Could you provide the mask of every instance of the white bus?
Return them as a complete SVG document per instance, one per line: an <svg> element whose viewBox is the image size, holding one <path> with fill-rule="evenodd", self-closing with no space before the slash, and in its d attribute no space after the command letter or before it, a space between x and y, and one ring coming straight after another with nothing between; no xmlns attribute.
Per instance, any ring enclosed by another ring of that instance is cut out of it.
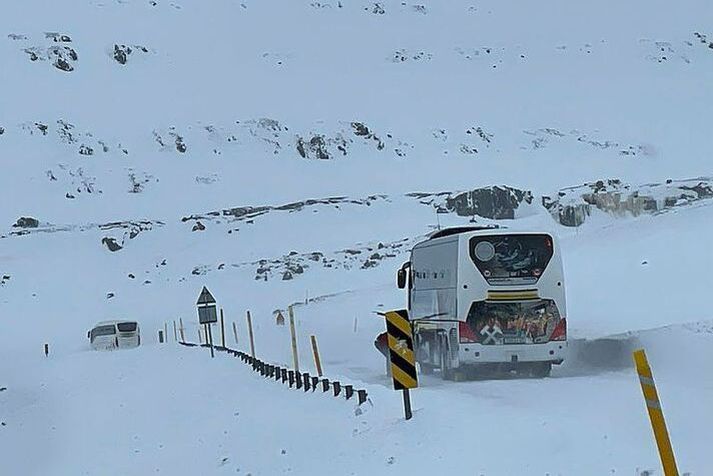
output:
<svg viewBox="0 0 713 476"><path fill-rule="evenodd" d="M111 321L103 321L96 324L87 334L90 341L90 345L93 350L109 350L138 347L141 343L139 326L136 321L122 320L113 320Z"/></svg>
<svg viewBox="0 0 713 476"><path fill-rule="evenodd" d="M438 231L412 249L410 261L404 264L397 275L399 288L408 287L408 312L413 325L416 356L422 372L427 373L439 368L442 378L457 379L468 366L481 374L512 372L537 377L549 376L552 365L564 362L567 343L565 288L560 250L554 236L544 232L516 232L498 228L462 227Z"/></svg>

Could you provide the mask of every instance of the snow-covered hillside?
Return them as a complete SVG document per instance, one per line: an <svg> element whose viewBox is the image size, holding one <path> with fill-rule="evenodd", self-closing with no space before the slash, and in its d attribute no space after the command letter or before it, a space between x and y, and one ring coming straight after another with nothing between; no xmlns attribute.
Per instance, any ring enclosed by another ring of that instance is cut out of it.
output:
<svg viewBox="0 0 713 476"><path fill-rule="evenodd" d="M212 2L143 0L53 2L30 0L1 8L0 35L0 390L0 474L406 474L633 474L658 467L658 459L629 353L645 345L655 371L681 470L698 476L713 472L704 444L713 424L711 372L712 313L704 298L712 289L713 157L710 105L713 101L713 4L707 1L549 2L222 0ZM372 340L385 326L374 312L403 307L405 298L393 281L411 246L437 227L475 223L551 231L561 238L567 286L571 357L545 381L482 381L446 384L427 376L413 394L416 416L410 423L400 419L400 395L391 390ZM368 387L369 407L293 394L259 379L222 355L210 362L199 350L155 345L157 329L182 317L190 340L198 339L194 304L203 284L214 292L229 322L237 322L241 350L246 350L245 310L252 310L259 356L284 365L291 361L288 330L274 325L273 312L296 302L301 361L310 366L309 335L318 336L327 374ZM133 352L90 353L85 333L96 321L119 317L139 319L147 345ZM41 355L44 342L50 343L50 358Z"/></svg>

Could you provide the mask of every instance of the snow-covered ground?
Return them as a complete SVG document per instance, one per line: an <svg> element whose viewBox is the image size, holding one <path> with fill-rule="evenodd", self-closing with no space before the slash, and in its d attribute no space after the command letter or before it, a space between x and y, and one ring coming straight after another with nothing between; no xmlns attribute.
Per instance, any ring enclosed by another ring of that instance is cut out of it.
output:
<svg viewBox="0 0 713 476"><path fill-rule="evenodd" d="M647 348L681 471L700 476L713 473L706 443L713 424L713 310L707 303L713 266L713 164L709 106L713 101L713 4L706 1L498 2L232 1L142 0L54 2L32 0L2 7L0 29L0 474L334 474L633 475L660 468L638 381L631 364L631 349ZM566 275L570 356L548 379L448 382L427 375L413 393L414 420L403 421L400 395L392 390L372 341L385 325L375 312L404 307L405 295L395 287L395 274L412 244L437 227L474 222L550 231L560 236ZM240 349L247 350L246 310L252 310L258 356L273 363L290 364L289 328L274 325L273 312L295 302L300 362L313 372L308 336L317 335L326 375L369 389L370 402L361 406L321 394L306 395L265 380L223 353L211 360L206 350L156 344L156 332L181 317L189 340L198 340L195 301L206 284L225 310L229 343L234 345L230 323L237 322ZM97 320L132 317L141 323L145 346L129 352L89 352L85 333ZM456 198L477 190L474 196L499 197L495 211ZM559 207L570 207L579 227L564 220Z"/></svg>

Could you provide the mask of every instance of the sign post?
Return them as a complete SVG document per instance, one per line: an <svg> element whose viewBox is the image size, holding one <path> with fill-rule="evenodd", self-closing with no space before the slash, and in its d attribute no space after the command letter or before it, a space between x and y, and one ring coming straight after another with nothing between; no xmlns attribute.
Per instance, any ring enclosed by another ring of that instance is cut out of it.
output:
<svg viewBox="0 0 713 476"><path fill-rule="evenodd" d="M253 332L251 314L249 310L247 312L247 321L249 333L250 345L251 354L252 358L255 358L254 333L253 335Z"/></svg>
<svg viewBox="0 0 713 476"><path fill-rule="evenodd" d="M292 306L290 305L288 308L289 319L290 323L291 340L294 368L295 372L299 372L298 352L297 347L296 331L295 330L294 315Z"/></svg>
<svg viewBox="0 0 713 476"><path fill-rule="evenodd" d="M212 340L211 324L217 322L216 300L205 286L204 286L199 296L197 303L199 322L207 327L207 332L206 339L209 346L212 359L214 356L214 352Z"/></svg>
<svg viewBox="0 0 713 476"><path fill-rule="evenodd" d="M418 381L416 369L412 330L406 310L388 311L385 315L386 319L391 373L395 390L402 390L404 403L405 419L408 420L412 418L412 413L409 389L418 388Z"/></svg>
<svg viewBox="0 0 713 476"><path fill-rule="evenodd" d="M224 319L224 315L222 307L221 307L220 311L220 315L221 335L221 344L224 349L226 345L225 342L225 332Z"/></svg>

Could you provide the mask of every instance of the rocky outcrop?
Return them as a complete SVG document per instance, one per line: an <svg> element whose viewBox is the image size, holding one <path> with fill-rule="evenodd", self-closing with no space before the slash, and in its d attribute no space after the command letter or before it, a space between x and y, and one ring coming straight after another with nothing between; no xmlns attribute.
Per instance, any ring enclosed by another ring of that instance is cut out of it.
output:
<svg viewBox="0 0 713 476"><path fill-rule="evenodd" d="M263 259L253 262L232 264L235 268L255 267L255 280L267 281L276 278L283 280L292 280L312 269L320 268L331 269L367 269L379 266L382 262L390 260L408 251L415 242L415 239L406 238L392 242L377 242L357 245L346 249L328 253L317 251L302 253L293 251L281 257L272 259Z"/></svg>
<svg viewBox="0 0 713 476"><path fill-rule="evenodd" d="M542 204L560 224L570 227L581 226L595 209L616 216L650 214L663 212L673 208L687 205L700 200L713 198L713 179L709 177L700 178L674 181L670 179L663 183L656 183L634 186L617 179L602 180L560 190L555 198L547 196L542 198Z"/></svg>
<svg viewBox="0 0 713 476"><path fill-rule="evenodd" d="M265 205L236 207L186 216L181 219L182 222L213 221L223 218L227 221L234 222L246 222L251 223L256 218L271 212L294 212L313 207L322 206L359 205L369 206L376 201L387 200L387 195L371 195L364 198L332 197L313 199L308 199L276 206Z"/></svg>
<svg viewBox="0 0 713 476"><path fill-rule="evenodd" d="M453 212L460 216L478 216L490 219L514 219L516 211L523 202L532 203L533 197L531 191L525 191L505 186L493 186L465 192L446 198L445 207L448 211Z"/></svg>
<svg viewBox="0 0 713 476"><path fill-rule="evenodd" d="M114 44L112 56L114 60L118 63L122 65L126 65L131 55L137 52L146 54L150 51L144 46L140 45L136 45Z"/></svg>
<svg viewBox="0 0 713 476"><path fill-rule="evenodd" d="M73 41L69 35L55 32L46 32L44 36L44 44L27 45L23 50L32 62L41 61L48 61L56 68L65 72L70 72L74 70L79 57L76 51L70 44ZM15 41L20 41L24 42L29 41L27 36L14 34L8 37Z"/></svg>
<svg viewBox="0 0 713 476"><path fill-rule="evenodd" d="M15 228L36 228L39 226L39 222L36 218L30 217L20 217L13 226Z"/></svg>
<svg viewBox="0 0 713 476"><path fill-rule="evenodd" d="M534 201L532 192L503 185L478 188L469 191L428 193L416 192L407 194L406 196L418 199L420 203L434 207L438 213L454 213L459 216L466 217L480 217L490 219L514 219L517 211L523 203L530 204Z"/></svg>
<svg viewBox="0 0 713 476"><path fill-rule="evenodd" d="M120 250L124 247L118 243L115 238L111 237L104 237L101 242L110 250L108 251L115 252Z"/></svg>

